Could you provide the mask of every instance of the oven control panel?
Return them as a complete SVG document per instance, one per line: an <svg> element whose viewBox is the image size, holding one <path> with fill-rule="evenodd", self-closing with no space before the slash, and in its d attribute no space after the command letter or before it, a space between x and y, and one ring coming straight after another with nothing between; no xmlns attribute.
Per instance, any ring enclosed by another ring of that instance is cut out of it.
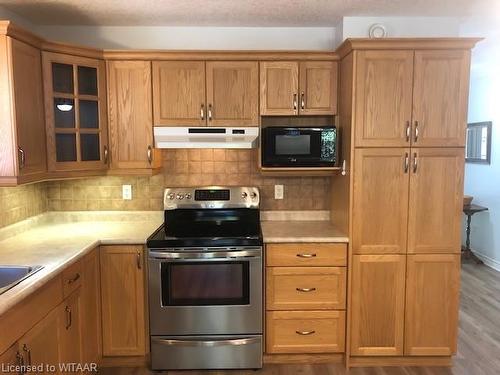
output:
<svg viewBox="0 0 500 375"><path fill-rule="evenodd" d="M259 208L260 200L259 188L255 187L229 187L212 186L206 187L166 188L164 194L164 210L170 210L180 208L205 208L210 209L233 208Z"/></svg>

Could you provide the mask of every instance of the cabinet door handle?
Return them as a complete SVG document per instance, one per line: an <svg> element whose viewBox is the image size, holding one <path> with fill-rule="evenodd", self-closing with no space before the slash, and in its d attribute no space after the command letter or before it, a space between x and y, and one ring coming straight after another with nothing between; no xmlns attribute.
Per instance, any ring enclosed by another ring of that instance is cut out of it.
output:
<svg viewBox="0 0 500 375"><path fill-rule="evenodd" d="M66 315L66 330L67 330L71 327L72 323L72 315L71 308L68 306L67 305L65 309Z"/></svg>
<svg viewBox="0 0 500 375"><path fill-rule="evenodd" d="M297 93L294 93L293 96L293 110L296 111L297 109Z"/></svg>
<svg viewBox="0 0 500 375"><path fill-rule="evenodd" d="M418 130L419 122L417 121L415 121L414 126L415 126L414 133L414 142L415 144L418 140L419 134L419 128Z"/></svg>
<svg viewBox="0 0 500 375"><path fill-rule="evenodd" d="M297 334L302 335L310 335L315 333L315 330L310 330L312 331L296 331Z"/></svg>
<svg viewBox="0 0 500 375"><path fill-rule="evenodd" d="M148 145L147 150L147 157L149 164L152 164L152 146L150 145Z"/></svg>
<svg viewBox="0 0 500 375"><path fill-rule="evenodd" d="M304 92L301 92L301 109L305 109L305 96Z"/></svg>
<svg viewBox="0 0 500 375"><path fill-rule="evenodd" d="M300 253L295 255L298 257L303 258L312 258L317 256L317 254L315 253L309 253L311 254L305 253Z"/></svg>
<svg viewBox="0 0 500 375"><path fill-rule="evenodd" d="M341 173L342 176L346 176L347 173L346 168L346 162L345 158L342 162Z"/></svg>
<svg viewBox="0 0 500 375"><path fill-rule="evenodd" d="M30 367L32 363L31 356L31 351L25 343L23 346L23 350L27 355L27 360L29 366L30 364Z"/></svg>
<svg viewBox="0 0 500 375"><path fill-rule="evenodd" d="M404 169L404 173L408 173L409 167L409 155L407 151L405 154Z"/></svg>
<svg viewBox="0 0 500 375"><path fill-rule="evenodd" d="M80 274L78 272L73 278L69 279L68 280L68 284L71 284L75 282L80 278Z"/></svg>
<svg viewBox="0 0 500 375"><path fill-rule="evenodd" d="M22 169L25 167L26 157L25 151L20 147L18 147L19 159L19 168Z"/></svg>
<svg viewBox="0 0 500 375"><path fill-rule="evenodd" d="M297 291L302 292L312 292L316 290L316 288L314 287L310 288L296 288Z"/></svg>
<svg viewBox="0 0 500 375"><path fill-rule="evenodd" d="M108 164L109 153L108 152L108 148L105 144L104 149L104 163L107 164Z"/></svg>
<svg viewBox="0 0 500 375"><path fill-rule="evenodd" d="M200 116L201 120L204 120L205 118L204 108L204 104L201 104L200 112Z"/></svg>
<svg viewBox="0 0 500 375"><path fill-rule="evenodd" d="M208 107L208 120L211 121L212 121L212 104L209 104Z"/></svg>
<svg viewBox="0 0 500 375"><path fill-rule="evenodd" d="M414 153L413 158L413 173L416 173L418 168L418 157L417 153Z"/></svg>
<svg viewBox="0 0 500 375"><path fill-rule="evenodd" d="M410 136L411 130L410 121L406 121L406 141L409 142L410 140Z"/></svg>
<svg viewBox="0 0 500 375"><path fill-rule="evenodd" d="M141 252L139 251L137 251L136 255L137 267L139 270L142 269L141 258Z"/></svg>
<svg viewBox="0 0 500 375"><path fill-rule="evenodd" d="M23 374L24 372L22 368L24 365L24 358L19 351L17 351L16 356L17 363L21 368L19 372L19 374Z"/></svg>

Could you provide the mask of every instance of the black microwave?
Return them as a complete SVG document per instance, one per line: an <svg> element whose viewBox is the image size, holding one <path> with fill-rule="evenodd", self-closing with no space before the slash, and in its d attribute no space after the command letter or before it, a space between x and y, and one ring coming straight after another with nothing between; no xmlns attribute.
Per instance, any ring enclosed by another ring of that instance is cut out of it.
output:
<svg viewBox="0 0 500 375"><path fill-rule="evenodd" d="M262 129L262 166L267 167L332 167L336 166L337 158L337 129L334 127L303 127L299 128L295 127L267 127Z"/></svg>

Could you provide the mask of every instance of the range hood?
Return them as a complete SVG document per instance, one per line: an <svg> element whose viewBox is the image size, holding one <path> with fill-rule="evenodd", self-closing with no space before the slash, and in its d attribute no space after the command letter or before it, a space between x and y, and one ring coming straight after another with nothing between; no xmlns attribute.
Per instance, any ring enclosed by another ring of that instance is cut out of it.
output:
<svg viewBox="0 0 500 375"><path fill-rule="evenodd" d="M229 127L225 128L213 127L176 127L154 126L154 136L155 148L163 149L174 148L226 148L241 149L258 148L259 127Z"/></svg>

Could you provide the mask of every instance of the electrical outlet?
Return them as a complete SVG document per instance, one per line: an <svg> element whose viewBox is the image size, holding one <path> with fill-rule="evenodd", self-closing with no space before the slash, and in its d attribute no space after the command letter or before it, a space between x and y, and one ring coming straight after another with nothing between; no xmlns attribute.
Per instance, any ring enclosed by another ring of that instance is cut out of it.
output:
<svg viewBox="0 0 500 375"><path fill-rule="evenodd" d="M130 185L122 185L122 196L123 200L131 200L132 198L132 186Z"/></svg>
<svg viewBox="0 0 500 375"><path fill-rule="evenodd" d="M274 185L274 193L275 199L283 199L284 197L284 186L282 185Z"/></svg>

